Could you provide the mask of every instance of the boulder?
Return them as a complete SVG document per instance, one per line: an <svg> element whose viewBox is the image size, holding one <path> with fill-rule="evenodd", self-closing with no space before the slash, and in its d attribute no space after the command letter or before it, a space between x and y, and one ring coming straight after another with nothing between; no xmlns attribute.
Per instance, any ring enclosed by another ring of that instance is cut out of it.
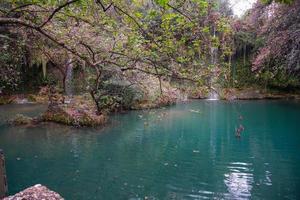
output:
<svg viewBox="0 0 300 200"><path fill-rule="evenodd" d="M62 200L65 198L63 198L57 193L50 190L46 187L39 184L35 185L22 191L14 195L5 198L2 200Z"/></svg>

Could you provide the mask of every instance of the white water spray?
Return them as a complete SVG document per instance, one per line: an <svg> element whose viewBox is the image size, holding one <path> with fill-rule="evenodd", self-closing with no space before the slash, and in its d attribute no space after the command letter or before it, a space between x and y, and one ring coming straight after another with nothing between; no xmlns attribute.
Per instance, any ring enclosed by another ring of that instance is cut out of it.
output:
<svg viewBox="0 0 300 200"><path fill-rule="evenodd" d="M211 89L208 97L208 100L219 100L219 96L217 92L213 89Z"/></svg>
<svg viewBox="0 0 300 200"><path fill-rule="evenodd" d="M65 91L67 96L71 97L73 94L73 81L72 83L73 77L73 67L72 60L71 57L68 61L69 65L68 63L66 74L65 85Z"/></svg>

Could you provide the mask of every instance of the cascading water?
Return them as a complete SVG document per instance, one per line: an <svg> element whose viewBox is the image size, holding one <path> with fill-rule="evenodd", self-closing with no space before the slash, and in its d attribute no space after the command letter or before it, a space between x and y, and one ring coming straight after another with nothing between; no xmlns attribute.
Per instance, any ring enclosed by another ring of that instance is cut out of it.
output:
<svg viewBox="0 0 300 200"><path fill-rule="evenodd" d="M217 92L213 89L211 89L208 97L208 100L219 100L219 96Z"/></svg>
<svg viewBox="0 0 300 200"><path fill-rule="evenodd" d="M216 67L218 52L218 48L211 45L211 49L210 47L211 53L211 64L213 67L212 76L211 74L210 81L210 89L208 97L208 100L219 100L219 96L215 86L215 84L217 80L217 67ZM214 27L213 38L217 37L216 36L216 32Z"/></svg>
<svg viewBox="0 0 300 200"><path fill-rule="evenodd" d="M64 101L64 103L68 104L72 102L71 101L73 93L73 66L71 57L68 61L66 73L65 86L65 92L67 96Z"/></svg>
<svg viewBox="0 0 300 200"><path fill-rule="evenodd" d="M68 64L66 73L65 86L65 91L67 96L71 97L73 94L73 85L72 81L73 77L73 66L71 62L72 62L72 59L68 59L70 60L67 62L71 64Z"/></svg>

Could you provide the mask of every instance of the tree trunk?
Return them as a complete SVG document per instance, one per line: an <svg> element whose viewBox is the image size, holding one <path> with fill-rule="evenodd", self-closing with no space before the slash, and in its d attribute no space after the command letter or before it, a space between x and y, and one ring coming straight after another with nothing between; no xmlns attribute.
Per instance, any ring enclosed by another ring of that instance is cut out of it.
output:
<svg viewBox="0 0 300 200"><path fill-rule="evenodd" d="M246 45L244 45L243 52L244 53L243 58L243 62L245 68L246 65Z"/></svg>
<svg viewBox="0 0 300 200"><path fill-rule="evenodd" d="M158 79L159 79L160 90L160 94L162 97L163 93L162 86L161 77L159 75Z"/></svg>
<svg viewBox="0 0 300 200"><path fill-rule="evenodd" d="M91 89L90 94L96 106L97 110L96 114L99 115L101 115L102 114L100 106L98 100L95 95L95 91L93 90L92 90Z"/></svg>
<svg viewBox="0 0 300 200"><path fill-rule="evenodd" d="M63 74L62 87L63 85L63 90L66 94L66 82L65 84L66 80L66 76L67 75Z"/></svg>
<svg viewBox="0 0 300 200"><path fill-rule="evenodd" d="M233 75L231 63L232 56L230 53L228 62L229 66L229 73L230 77L229 77L228 81L229 85L231 81L232 85L233 85L234 79L233 80Z"/></svg>
<svg viewBox="0 0 300 200"><path fill-rule="evenodd" d="M7 194L7 181L5 169L5 160L4 155L2 150L0 148L0 198L2 198L6 196Z"/></svg>

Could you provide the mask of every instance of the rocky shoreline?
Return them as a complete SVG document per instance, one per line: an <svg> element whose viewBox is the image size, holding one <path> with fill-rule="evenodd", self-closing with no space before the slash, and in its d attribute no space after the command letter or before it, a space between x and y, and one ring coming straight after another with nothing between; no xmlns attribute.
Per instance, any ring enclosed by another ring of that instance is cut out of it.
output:
<svg viewBox="0 0 300 200"><path fill-rule="evenodd" d="M105 125L107 122L109 117L107 113L103 113L97 116L96 108L93 102L88 95L82 95L74 96L70 99L67 99L68 97L61 95L54 95L54 97L49 98L48 94L46 90L42 90L36 95L27 95L26 100L16 97L11 98L16 100L8 102L13 103L18 103L16 104L32 102L33 103L48 103L48 110L38 117L32 118L22 115L18 115L13 119L8 122L14 125L35 125L41 122L53 122L78 127L95 127ZM296 94L275 92L269 92L259 89L252 88L242 89L227 88L219 91L219 98L222 100L251 100L274 99L300 99L300 95ZM186 101L186 99L182 99L182 92L175 90L169 90L169 93L158 97L153 100L135 101L129 110L138 110L158 108L175 104L182 101ZM183 96L188 96L189 99L206 99L208 96L206 91L202 90L199 92L190 93L189 91ZM32 101L28 101L29 98Z"/></svg>
<svg viewBox="0 0 300 200"><path fill-rule="evenodd" d="M273 99L300 99L300 95L298 94L288 93L284 93L276 91L267 91L259 89L252 88L244 89L234 89L231 88L227 89L223 89L221 92L221 99L226 100L254 100Z"/></svg>

